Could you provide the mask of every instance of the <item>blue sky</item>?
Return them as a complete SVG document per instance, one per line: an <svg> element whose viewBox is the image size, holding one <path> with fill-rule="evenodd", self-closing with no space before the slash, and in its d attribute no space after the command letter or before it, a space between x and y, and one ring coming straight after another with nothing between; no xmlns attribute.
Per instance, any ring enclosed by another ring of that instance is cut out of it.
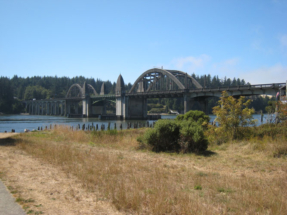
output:
<svg viewBox="0 0 287 215"><path fill-rule="evenodd" d="M123 77L125 82L133 83L141 73L151 68L160 67L167 69L177 69L192 74L202 75L206 74L217 75L221 78L228 77L242 78L253 84L263 83L286 82L287 78L287 0L185 0L146 0L96 1L81 0L76 1L52 0L47 1L31 0L0 0L0 76L12 77L16 75L23 77L40 76L65 76L72 77L81 75L88 78L92 77L96 79L115 81L120 73Z"/></svg>

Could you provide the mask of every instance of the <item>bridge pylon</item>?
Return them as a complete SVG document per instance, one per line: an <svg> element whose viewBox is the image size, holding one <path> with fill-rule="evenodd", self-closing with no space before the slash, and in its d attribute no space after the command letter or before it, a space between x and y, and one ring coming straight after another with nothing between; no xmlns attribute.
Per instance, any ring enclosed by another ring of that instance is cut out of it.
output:
<svg viewBox="0 0 287 215"><path fill-rule="evenodd" d="M125 97L125 86L124 81L121 75L120 74L117 80L116 89L116 116L118 120L120 120L125 119L127 114L127 110L126 106L128 102L128 98Z"/></svg>

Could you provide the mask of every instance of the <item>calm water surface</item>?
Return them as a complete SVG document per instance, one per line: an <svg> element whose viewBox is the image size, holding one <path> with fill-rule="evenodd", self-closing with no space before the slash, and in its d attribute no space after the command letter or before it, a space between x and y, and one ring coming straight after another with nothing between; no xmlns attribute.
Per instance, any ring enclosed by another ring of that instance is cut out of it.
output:
<svg viewBox="0 0 287 215"><path fill-rule="evenodd" d="M73 126L75 129L79 124L82 128L83 123L87 126L92 124L92 122L95 127L97 123L99 127L104 124L106 129L109 122L111 123L111 128L113 130L115 123L118 129L122 123L123 129L127 129L127 122L131 122L132 124L136 122L145 123L150 122L148 123L152 123L156 120L125 120L121 121L111 120L100 120L97 118L69 118L57 116L52 116L30 115L0 115L0 132L11 132L11 129L15 129L15 132L24 132L24 129L27 129L31 130L35 129L36 130L40 127L45 128L45 126L50 127L50 125L54 126L55 124L60 125L64 125ZM162 115L162 119L172 119L176 117L175 115ZM256 114L252 116L258 120L258 125L262 124L261 123L261 118L260 114ZM272 116L264 115L263 123L266 123L266 120ZM211 123L215 119L215 115L209 115L211 119Z"/></svg>

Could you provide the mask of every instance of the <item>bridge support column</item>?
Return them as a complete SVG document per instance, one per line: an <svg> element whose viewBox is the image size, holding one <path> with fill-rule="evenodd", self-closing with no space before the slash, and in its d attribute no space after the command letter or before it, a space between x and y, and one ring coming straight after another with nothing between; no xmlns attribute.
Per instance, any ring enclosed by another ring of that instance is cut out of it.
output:
<svg viewBox="0 0 287 215"><path fill-rule="evenodd" d="M59 104L60 103L56 102L55 106L56 112L55 110L55 115L59 115Z"/></svg>
<svg viewBox="0 0 287 215"><path fill-rule="evenodd" d="M51 115L55 115L55 105L53 101L51 104Z"/></svg>
<svg viewBox="0 0 287 215"><path fill-rule="evenodd" d="M49 115L52 115L53 109L53 103L51 102L49 102Z"/></svg>
<svg viewBox="0 0 287 215"><path fill-rule="evenodd" d="M37 103L37 115L40 115L40 105L41 104Z"/></svg>
<svg viewBox="0 0 287 215"><path fill-rule="evenodd" d="M54 115L57 115L57 103L54 103Z"/></svg>
<svg viewBox="0 0 287 215"><path fill-rule="evenodd" d="M91 112L91 104L90 104L91 102L89 97L86 97L82 102L82 112L83 116L89 117Z"/></svg>
<svg viewBox="0 0 287 215"><path fill-rule="evenodd" d="M29 103L29 109L28 113L31 114L32 114L32 105L33 104Z"/></svg>
<svg viewBox="0 0 287 215"><path fill-rule="evenodd" d="M61 116L65 115L64 114L64 102L61 102Z"/></svg>
<svg viewBox="0 0 287 215"><path fill-rule="evenodd" d="M78 108L79 110L78 103L74 103L75 111L76 114L78 114Z"/></svg>
<svg viewBox="0 0 287 215"><path fill-rule="evenodd" d="M50 114L49 113L49 102L46 102L46 115Z"/></svg>
<svg viewBox="0 0 287 215"><path fill-rule="evenodd" d="M50 105L50 110L49 115L53 115L53 102L50 102L49 107Z"/></svg>
<svg viewBox="0 0 287 215"><path fill-rule="evenodd" d="M70 102L66 101L66 105L65 109L66 107L65 116L71 115L70 114L70 108L71 110L70 106L71 106Z"/></svg>
<svg viewBox="0 0 287 215"><path fill-rule="evenodd" d="M202 98L204 99L200 99L199 102L200 105L202 110L205 114L208 114L208 102L207 98Z"/></svg>
<svg viewBox="0 0 287 215"><path fill-rule="evenodd" d="M126 116L126 100L128 100L128 97L122 96L120 97L116 97L116 114L117 120L121 120L126 118L127 114Z"/></svg>
<svg viewBox="0 0 287 215"><path fill-rule="evenodd" d="M190 99L186 93L184 96L184 114L188 112L190 109Z"/></svg>
<svg viewBox="0 0 287 215"><path fill-rule="evenodd" d="M44 103L42 101L41 106L41 115L44 115Z"/></svg>
<svg viewBox="0 0 287 215"><path fill-rule="evenodd" d="M126 108L125 106L127 112L126 112L127 114L125 118L128 119L147 119L147 98L128 98L126 105Z"/></svg>

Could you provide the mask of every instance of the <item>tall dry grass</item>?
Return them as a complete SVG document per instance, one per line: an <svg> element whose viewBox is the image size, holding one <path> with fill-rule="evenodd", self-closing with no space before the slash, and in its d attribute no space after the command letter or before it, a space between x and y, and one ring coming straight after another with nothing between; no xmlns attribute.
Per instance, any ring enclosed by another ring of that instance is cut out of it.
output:
<svg viewBox="0 0 287 215"><path fill-rule="evenodd" d="M55 130L21 135L18 140L18 147L35 156L63 169L66 173L76 175L88 192L98 192L101 200L111 201L117 209L128 213L143 214L287 214L287 166L285 158L274 158L257 149L254 144L245 143L239 144L225 144L211 148L214 153L207 156L172 154L157 154L149 152L136 151L137 143L136 138L145 131L141 129L121 131L117 133L101 132L96 133L80 131L71 131L67 128L62 127Z"/></svg>

